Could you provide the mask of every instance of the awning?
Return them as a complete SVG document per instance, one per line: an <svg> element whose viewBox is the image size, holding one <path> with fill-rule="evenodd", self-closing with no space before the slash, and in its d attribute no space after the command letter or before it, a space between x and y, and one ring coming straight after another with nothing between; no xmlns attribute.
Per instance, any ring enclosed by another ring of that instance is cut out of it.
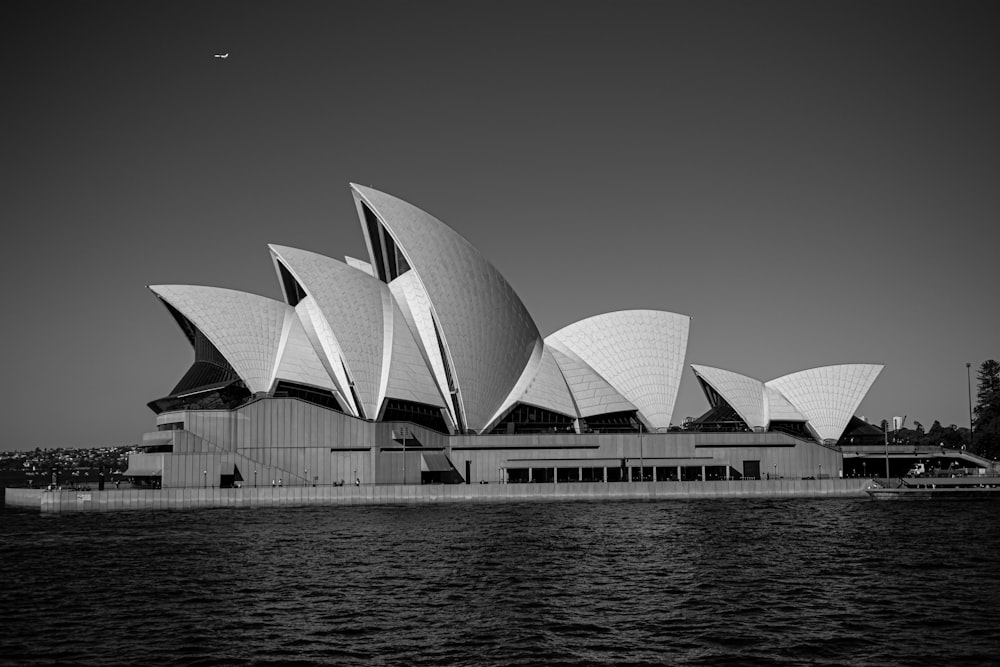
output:
<svg viewBox="0 0 1000 667"><path fill-rule="evenodd" d="M642 460L643 467L702 467L700 466L711 467L726 466L727 462L709 458L677 458L673 459L659 458L646 458ZM627 465L631 467L638 467L640 464L640 457L627 457Z"/></svg>
<svg viewBox="0 0 1000 667"><path fill-rule="evenodd" d="M139 445L140 447L165 445L173 443L173 435L167 435L143 440Z"/></svg>
<svg viewBox="0 0 1000 667"><path fill-rule="evenodd" d="M512 469L543 468L618 468L622 466L622 458L568 458L566 459L532 459L508 460L505 468ZM715 466L726 465L725 462L709 458L673 458L675 459L647 457L642 460L642 466L647 467L706 466ZM630 467L638 467L640 463L640 457L625 457L625 466Z"/></svg>
<svg viewBox="0 0 1000 667"><path fill-rule="evenodd" d="M508 460L505 468L512 469L543 468L579 468L602 467L616 468L620 467L622 459L618 458L596 458L592 459L578 458L569 458L565 459L530 459Z"/></svg>
<svg viewBox="0 0 1000 667"><path fill-rule="evenodd" d="M151 466L141 466L131 467L125 472L123 476L128 477L148 477L161 476L163 468Z"/></svg>
<svg viewBox="0 0 1000 667"><path fill-rule="evenodd" d="M421 470L425 472L450 472L453 468L449 459L443 452L421 452Z"/></svg>

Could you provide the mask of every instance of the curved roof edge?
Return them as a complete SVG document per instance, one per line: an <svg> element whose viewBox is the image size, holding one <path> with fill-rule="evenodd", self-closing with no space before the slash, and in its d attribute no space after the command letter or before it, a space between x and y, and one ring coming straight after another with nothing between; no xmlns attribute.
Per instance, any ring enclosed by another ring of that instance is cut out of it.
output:
<svg viewBox="0 0 1000 667"><path fill-rule="evenodd" d="M789 401L794 408L807 417L811 426L823 441L837 441L875 380L884 368L883 364L856 364L843 364L818 367L792 373L767 382L765 386L774 387Z"/></svg>
<svg viewBox="0 0 1000 667"><path fill-rule="evenodd" d="M225 288L191 285L149 285L148 287L155 295L178 311L202 332L231 365L252 393L268 392L285 326L287 312L291 307L280 301L250 293Z"/></svg>

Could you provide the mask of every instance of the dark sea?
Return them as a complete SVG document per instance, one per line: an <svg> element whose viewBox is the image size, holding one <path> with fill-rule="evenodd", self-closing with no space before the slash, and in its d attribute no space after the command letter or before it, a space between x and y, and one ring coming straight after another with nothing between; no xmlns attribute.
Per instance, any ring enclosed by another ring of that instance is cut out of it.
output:
<svg viewBox="0 0 1000 667"><path fill-rule="evenodd" d="M1000 501L740 500L478 504L52 515L0 510L0 664L179 665L250 664L501 665L1000 665Z"/></svg>

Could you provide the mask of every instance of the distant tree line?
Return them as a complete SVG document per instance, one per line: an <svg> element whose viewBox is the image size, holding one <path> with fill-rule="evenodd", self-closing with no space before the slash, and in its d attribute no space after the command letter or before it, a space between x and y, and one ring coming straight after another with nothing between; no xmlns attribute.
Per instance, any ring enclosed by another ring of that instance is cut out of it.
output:
<svg viewBox="0 0 1000 667"><path fill-rule="evenodd" d="M977 373L978 385L976 405L974 409L973 426L973 440L972 451L988 458L1000 457L1000 363L991 359L982 363Z"/></svg>
<svg viewBox="0 0 1000 667"><path fill-rule="evenodd" d="M926 430L921 422L915 420L913 428L901 428L896 431L890 430L888 436L890 442L908 444L917 447L933 447L942 446L949 449L958 449L969 443L969 429L952 424L948 426L944 426L936 419L930 429ZM887 420L882 420L882 429L891 428Z"/></svg>
<svg viewBox="0 0 1000 667"><path fill-rule="evenodd" d="M950 449L957 449L971 444L969 451L987 458L1000 458L1000 363L994 360L989 360L982 363L977 373L978 381L977 402L973 411L973 431L970 435L970 428L954 425L944 426L936 420L928 431L919 421L915 421L913 428L901 428L896 431L889 431L888 436L891 442L907 444L917 447L940 446ZM882 429L891 428L886 419L881 422Z"/></svg>

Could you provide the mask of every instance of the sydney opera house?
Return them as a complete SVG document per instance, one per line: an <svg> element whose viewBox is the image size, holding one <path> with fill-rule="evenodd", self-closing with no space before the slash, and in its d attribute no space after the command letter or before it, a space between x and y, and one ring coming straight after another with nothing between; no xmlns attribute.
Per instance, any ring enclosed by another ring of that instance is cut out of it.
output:
<svg viewBox="0 0 1000 667"><path fill-rule="evenodd" d="M365 186L351 185L369 260L346 258L343 262L306 250L274 245L269 249L284 300L221 288L186 285L155 285L150 288L193 347L194 361L168 395L150 402L158 430L143 435L142 452L131 456L128 474L138 484L167 487L371 484L615 482L837 476L844 462L838 442L856 419L853 414L883 367L872 364L849 364L804 370L766 382L710 366L691 366L708 402L705 414L679 425L673 412L684 366L690 323L688 316L656 310L628 310L595 315L543 337L518 295L482 254L446 224L409 203Z"/></svg>

